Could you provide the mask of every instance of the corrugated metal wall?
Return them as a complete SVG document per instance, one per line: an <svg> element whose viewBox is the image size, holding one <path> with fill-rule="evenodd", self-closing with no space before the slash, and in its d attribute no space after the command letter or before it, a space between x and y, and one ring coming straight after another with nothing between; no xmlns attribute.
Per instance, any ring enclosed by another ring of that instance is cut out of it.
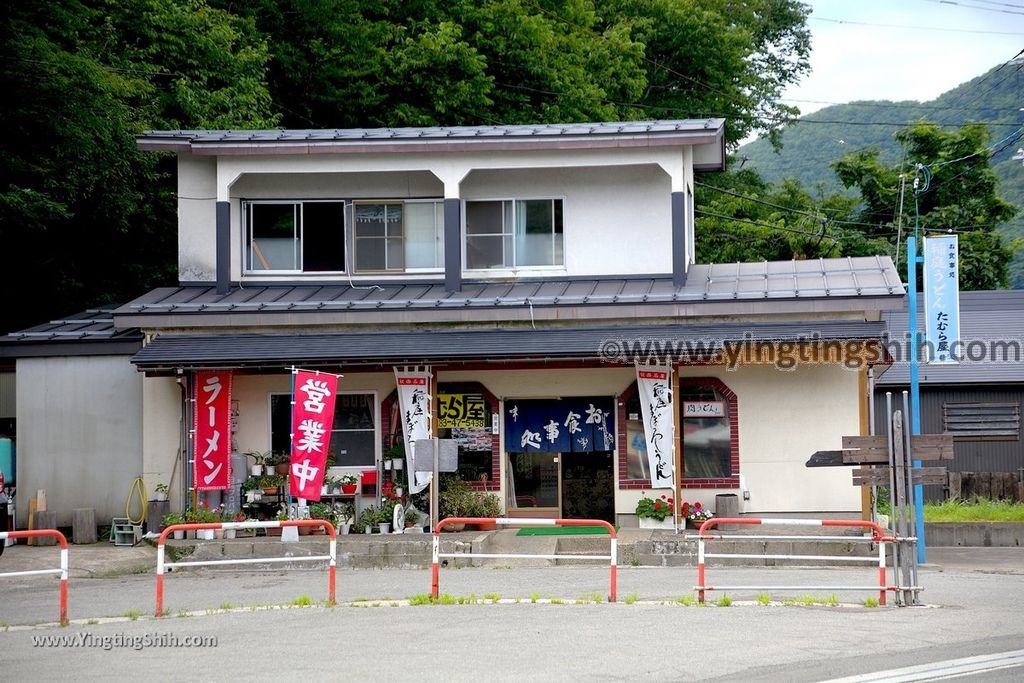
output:
<svg viewBox="0 0 1024 683"><path fill-rule="evenodd" d="M949 471L966 472L1007 472L1024 477L1018 468L1024 468L1024 442L1019 438L1015 441L972 441L956 440L955 445L955 460L943 462ZM1024 399L1024 386L1017 385L1005 387L921 387L921 432L925 434L937 434L943 432L943 403L947 401L968 402L974 401L1011 402L1021 403ZM877 391L875 404L876 428L879 434L885 434L885 391ZM944 498L944 490L938 486L925 486L925 500L940 500ZM902 409L902 387L893 389L893 409Z"/></svg>
<svg viewBox="0 0 1024 683"><path fill-rule="evenodd" d="M15 380L16 376L15 372L0 372L0 418L12 418L16 417L16 392L15 388L16 384Z"/></svg>

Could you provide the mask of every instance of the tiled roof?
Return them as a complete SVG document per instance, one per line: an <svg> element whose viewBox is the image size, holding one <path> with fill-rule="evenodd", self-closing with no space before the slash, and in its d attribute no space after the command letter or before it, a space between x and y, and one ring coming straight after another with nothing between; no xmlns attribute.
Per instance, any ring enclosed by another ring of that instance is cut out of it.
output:
<svg viewBox="0 0 1024 683"><path fill-rule="evenodd" d="M684 354L699 358L715 352L729 341L823 339L862 340L879 338L885 328L882 322L846 321L805 321L766 324L634 325L588 327L564 327L413 331L409 330L341 333L159 335L132 359L141 368L280 366L295 363L325 364L348 363L363 364L449 360L551 359L562 358L611 360L632 363L635 352L645 359L648 348L665 350L677 357ZM677 345L690 341L690 348Z"/></svg>
<svg viewBox="0 0 1024 683"><path fill-rule="evenodd" d="M16 357L42 355L98 355L134 352L141 344L144 335L137 329L116 329L112 314L115 306L89 309L82 312L0 337L0 357Z"/></svg>
<svg viewBox="0 0 1024 683"><path fill-rule="evenodd" d="M889 257L852 257L835 259L703 265L692 265L685 286L676 290L670 277L627 278L611 276L591 279L521 280L506 282L464 282L460 292L449 293L441 282L413 282L367 286L344 283L316 284L269 284L233 286L227 294L218 295L214 286L194 285L156 289L118 309L118 314L178 313L419 310L674 303L709 301L803 299L870 296L903 297L904 289L895 267Z"/></svg>

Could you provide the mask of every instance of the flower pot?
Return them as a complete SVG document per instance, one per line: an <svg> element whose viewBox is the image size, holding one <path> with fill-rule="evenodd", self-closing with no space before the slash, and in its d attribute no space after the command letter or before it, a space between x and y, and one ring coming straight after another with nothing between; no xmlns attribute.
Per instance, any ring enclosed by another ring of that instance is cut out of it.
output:
<svg viewBox="0 0 1024 683"><path fill-rule="evenodd" d="M271 476L275 475L275 465L263 465L265 475Z"/></svg>
<svg viewBox="0 0 1024 683"><path fill-rule="evenodd" d="M279 475L285 476L289 474L289 467L290 467L288 462L283 462L285 463L280 463L274 466L276 474Z"/></svg>
<svg viewBox="0 0 1024 683"><path fill-rule="evenodd" d="M272 496L277 495L279 491L279 487L266 487L262 489L263 495Z"/></svg>
<svg viewBox="0 0 1024 683"><path fill-rule="evenodd" d="M463 531L466 527L466 523L452 523L450 524L446 524L442 530L442 531L447 532L459 532Z"/></svg>
<svg viewBox="0 0 1024 683"><path fill-rule="evenodd" d="M237 530L235 529L224 529L224 538L230 540L236 538Z"/></svg>
<svg viewBox="0 0 1024 683"><path fill-rule="evenodd" d="M154 500L158 502L163 502L167 500L167 493L162 491L154 493Z"/></svg>
<svg viewBox="0 0 1024 683"><path fill-rule="evenodd" d="M252 476L257 477L262 475L264 470L264 465L252 465L250 471Z"/></svg>
<svg viewBox="0 0 1024 683"><path fill-rule="evenodd" d="M690 528L699 530L702 524L708 520L704 519L695 520L693 519L687 519L687 523Z"/></svg>
<svg viewBox="0 0 1024 683"><path fill-rule="evenodd" d="M648 517L639 517L639 526L643 529L661 529L674 530L674 521L672 517L667 517L662 520L658 520Z"/></svg>
<svg viewBox="0 0 1024 683"><path fill-rule="evenodd" d="M336 495L340 494L341 490L340 487L336 486L332 488L332 494Z"/></svg>
<svg viewBox="0 0 1024 683"><path fill-rule="evenodd" d="M403 460L399 459L393 459L392 463L393 469L397 471L402 470L404 466L403 464Z"/></svg>
<svg viewBox="0 0 1024 683"><path fill-rule="evenodd" d="M215 536L215 530L211 529L196 530L198 540L214 540Z"/></svg>
<svg viewBox="0 0 1024 683"><path fill-rule="evenodd" d="M403 496L404 492L404 488L402 487L396 487L395 490L395 494L400 498Z"/></svg>
<svg viewBox="0 0 1024 683"><path fill-rule="evenodd" d="M176 530L172 532L174 540L183 540L185 537L185 530Z"/></svg>
<svg viewBox="0 0 1024 683"><path fill-rule="evenodd" d="M225 537L225 530L223 529L218 529L214 530L214 538L218 540L223 540Z"/></svg>
<svg viewBox="0 0 1024 683"><path fill-rule="evenodd" d="M341 492L347 495L351 495L355 493L357 488L357 484L351 483L353 484L345 484L341 485Z"/></svg>
<svg viewBox="0 0 1024 683"><path fill-rule="evenodd" d="M338 533L345 535L349 535L351 528L351 524L341 524L338 528Z"/></svg>
<svg viewBox="0 0 1024 683"><path fill-rule="evenodd" d="M330 490L328 486L326 485L322 485L321 490L321 496L330 494Z"/></svg>
<svg viewBox="0 0 1024 683"><path fill-rule="evenodd" d="M381 534L386 534L390 533L390 527L391 527L390 523L379 523L378 527Z"/></svg>
<svg viewBox="0 0 1024 683"><path fill-rule="evenodd" d="M280 537L282 534L282 528L278 527L274 527L270 528L265 528L266 536L271 537Z"/></svg>
<svg viewBox="0 0 1024 683"><path fill-rule="evenodd" d="M386 470L391 470L393 465L393 460L389 459L385 459L383 462L383 468Z"/></svg>
<svg viewBox="0 0 1024 683"><path fill-rule="evenodd" d="M306 536L310 535L313 531L313 527L307 526L298 526L298 532L300 536Z"/></svg>

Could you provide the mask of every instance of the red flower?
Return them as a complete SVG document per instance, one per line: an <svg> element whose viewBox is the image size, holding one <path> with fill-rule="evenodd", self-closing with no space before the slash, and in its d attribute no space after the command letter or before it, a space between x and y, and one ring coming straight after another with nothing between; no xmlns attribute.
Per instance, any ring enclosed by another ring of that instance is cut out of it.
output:
<svg viewBox="0 0 1024 683"><path fill-rule="evenodd" d="M655 501L654 507L656 510L660 510L662 506L661 502L659 501Z"/></svg>

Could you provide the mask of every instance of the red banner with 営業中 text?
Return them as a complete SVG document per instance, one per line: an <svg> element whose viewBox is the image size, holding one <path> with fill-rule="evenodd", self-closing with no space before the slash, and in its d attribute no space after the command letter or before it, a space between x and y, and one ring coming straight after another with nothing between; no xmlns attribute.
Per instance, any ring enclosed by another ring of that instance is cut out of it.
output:
<svg viewBox="0 0 1024 683"><path fill-rule="evenodd" d="M293 400L293 420L290 468L290 489L291 495L313 501L319 501L326 465L327 456L330 444L338 377L332 374L300 370L295 373Z"/></svg>
<svg viewBox="0 0 1024 683"><path fill-rule="evenodd" d="M193 399L194 403L193 418L193 452L194 468L193 487L197 490L220 490L228 488L230 480L231 422L230 415L232 372L228 370L214 371L196 371L193 376Z"/></svg>

